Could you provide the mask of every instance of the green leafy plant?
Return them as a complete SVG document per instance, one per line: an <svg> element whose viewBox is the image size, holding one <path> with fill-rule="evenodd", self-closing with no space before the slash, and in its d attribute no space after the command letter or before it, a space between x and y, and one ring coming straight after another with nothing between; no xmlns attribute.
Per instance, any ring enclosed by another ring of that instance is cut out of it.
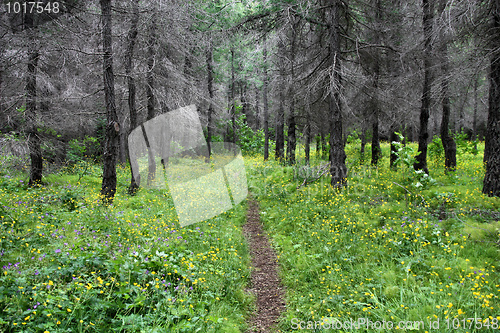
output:
<svg viewBox="0 0 500 333"><path fill-rule="evenodd" d="M397 158L394 165L403 167L403 171L406 175L407 183L417 189L423 189L427 188L435 183L436 181L422 170L415 170L413 167L416 161L415 156L415 152L414 148L409 145L403 145L404 138L401 133L397 132L396 134L399 138L399 142L395 141L391 142L396 146L396 153Z"/></svg>
<svg viewBox="0 0 500 333"><path fill-rule="evenodd" d="M457 152L461 154L465 154L468 153L476 155L478 153L477 150L477 146L479 142L479 139L471 140L473 141L468 140L468 135L462 130L459 134L458 132L454 135L454 139L456 143L457 148Z"/></svg>

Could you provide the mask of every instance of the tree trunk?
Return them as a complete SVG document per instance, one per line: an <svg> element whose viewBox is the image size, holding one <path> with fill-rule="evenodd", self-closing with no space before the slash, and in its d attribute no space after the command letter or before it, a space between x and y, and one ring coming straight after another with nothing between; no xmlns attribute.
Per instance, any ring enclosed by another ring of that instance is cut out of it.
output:
<svg viewBox="0 0 500 333"><path fill-rule="evenodd" d="M28 61L25 92L26 90L26 117L28 128L28 145L30 153L30 159L31 165L29 182L29 186L37 186L42 183L43 161L41 147L41 140L38 132L37 109L36 103L37 101L37 71L39 56L38 43L32 15L26 13L25 22L27 33L29 36L30 46L28 52Z"/></svg>
<svg viewBox="0 0 500 333"><path fill-rule="evenodd" d="M269 156L269 117L268 94L268 84L269 76L268 78L267 57L267 45L266 40L264 37L263 46L263 59L264 71L263 90L264 126L264 134L265 138L264 145L264 161L268 160Z"/></svg>
<svg viewBox="0 0 500 333"><path fill-rule="evenodd" d="M361 135L360 155L360 160L361 164L364 164L364 160L366 141L366 130L363 124Z"/></svg>
<svg viewBox="0 0 500 333"><path fill-rule="evenodd" d="M231 112L232 134L232 144L236 144L236 119L235 112L236 114L235 99L235 73L234 58L235 54L234 49L232 46L230 51L231 53Z"/></svg>
<svg viewBox="0 0 500 333"><path fill-rule="evenodd" d="M474 92L473 121L473 129L472 138L474 141L477 140L477 121L478 101L478 78L477 73L474 79ZM474 154L477 154L478 149L477 145L477 141L474 146Z"/></svg>
<svg viewBox="0 0 500 333"><path fill-rule="evenodd" d="M429 135L428 132L428 124L430 112L432 79L431 78L431 69L432 65L431 58L432 38L433 4L433 0L423 0L423 17L424 39L424 78L422 95L421 100L420 121L420 125L418 141L418 154L416 157L416 162L414 165L414 170L422 170L426 173L429 173L427 165L427 149L428 145L427 143Z"/></svg>
<svg viewBox="0 0 500 333"><path fill-rule="evenodd" d="M155 54L155 47L157 38L156 35L156 13L153 13L151 19L148 32L149 36L147 52L147 66L148 68L146 80L147 81L146 88L147 110L147 120L152 120L155 116L155 105L156 103L153 88L154 90L154 80ZM151 185L156 176L156 164L154 154L151 150L152 148L148 145L148 173L147 184Z"/></svg>
<svg viewBox="0 0 500 333"><path fill-rule="evenodd" d="M255 124L255 130L257 131L261 129L261 113L259 105L260 103L260 91L255 83L255 106L254 110Z"/></svg>
<svg viewBox="0 0 500 333"><path fill-rule="evenodd" d="M321 158L324 159L326 158L327 154L327 148L326 137L324 133L322 131L320 136L321 142Z"/></svg>
<svg viewBox="0 0 500 333"><path fill-rule="evenodd" d="M489 78L490 82L489 95L489 104L485 152L486 171L483 183L482 193L491 196L500 197L500 0L494 0L492 8L493 34L491 37L493 54L490 61L490 73Z"/></svg>
<svg viewBox="0 0 500 333"><path fill-rule="evenodd" d="M116 168L119 138L119 132L120 128L117 117L115 101L113 65L112 38L111 1L112 0L100 0L102 14L103 28L103 72L105 99L107 120L105 132L105 137L103 157L103 176L101 192L105 204L112 204L116 190L117 181Z"/></svg>
<svg viewBox="0 0 500 333"><path fill-rule="evenodd" d="M211 149L212 129L212 125L213 103L214 94L213 83L213 47L211 41L208 47L206 58L207 70L207 84L209 96L209 102L207 118L207 144L209 158L211 155Z"/></svg>
<svg viewBox="0 0 500 333"><path fill-rule="evenodd" d="M279 101L278 110L276 118L276 143L275 158L281 162L283 162L284 154L284 103L285 95L284 88L285 90L284 64L283 57L285 53L285 48L282 41L278 41L279 63L279 84L278 88L279 92Z"/></svg>
<svg viewBox="0 0 500 333"><path fill-rule="evenodd" d="M295 112L293 108L295 107L295 104L292 97L291 105L289 113L288 122L287 148L286 152L287 158L286 158L289 165L291 165L295 164L296 138L296 131Z"/></svg>
<svg viewBox="0 0 500 333"><path fill-rule="evenodd" d="M289 91L288 95L290 99L290 105L288 121L287 152L287 161L289 165L295 165L296 145L296 126L295 103L294 83L295 79L295 56L296 34L296 22L291 22L292 24L290 58L290 71L291 79L289 87Z"/></svg>
<svg viewBox="0 0 500 333"><path fill-rule="evenodd" d="M279 103L278 110L276 118L276 145L275 156L276 160L282 161L284 157L284 94L282 89L283 84L281 82L280 86L279 97Z"/></svg>
<svg viewBox="0 0 500 333"><path fill-rule="evenodd" d="M379 123L380 105L378 95L379 84L380 68L380 56L377 52L374 56L375 59L373 77L373 111L372 134L371 151L372 149L371 166L377 166L381 155L381 149L379 135ZM381 12L382 12L380 0L374 0L375 14L375 19L376 29L381 23ZM380 44L379 32L377 29L373 32L375 33L374 40L375 44Z"/></svg>
<svg viewBox="0 0 500 333"><path fill-rule="evenodd" d="M330 88L329 109L331 118L330 123L330 161L331 185L335 188L341 189L347 185L347 168L345 162L346 156L342 139L343 130L341 104L341 93L340 89L341 85L340 68L340 41L339 0L329 0L330 7L326 16L329 24L330 65L332 68L333 73L330 77Z"/></svg>
<svg viewBox="0 0 500 333"><path fill-rule="evenodd" d="M132 74L132 62L138 31L139 9L139 0L132 1L133 13L130 28L127 37L127 48L125 56L125 69L127 78L128 90L128 103L130 119L130 128L128 134L138 126L137 118L136 97L136 89L135 80ZM127 149L127 158L131 165L131 179L128 191L131 194L135 194L140 186L140 175L136 180L132 169L132 164L135 163L135 169L138 170L137 160L131 161L129 153L129 149Z"/></svg>
<svg viewBox="0 0 500 333"><path fill-rule="evenodd" d="M306 165L310 165L310 147L312 139L311 136L311 128L310 111L310 107L309 98L307 97L305 108L306 108L306 115L305 113L306 119L306 123L304 131L305 133L305 161Z"/></svg>
<svg viewBox="0 0 500 333"><path fill-rule="evenodd" d="M441 67L441 74L443 77L441 81L442 117L440 133L445 155L445 172L453 171L456 170L457 161L456 160L456 144L449 132L450 106L449 87L449 62L447 50L447 42L444 34L442 31L444 28L442 26L440 36L441 38L440 45ZM441 18L443 14L446 6L447 0L440 0L438 14Z"/></svg>
<svg viewBox="0 0 500 333"><path fill-rule="evenodd" d="M394 126L395 125L391 126L390 135L390 168L392 169L396 169L395 161L397 160L397 150L396 146L393 142L399 142L399 138L396 134L396 130Z"/></svg>

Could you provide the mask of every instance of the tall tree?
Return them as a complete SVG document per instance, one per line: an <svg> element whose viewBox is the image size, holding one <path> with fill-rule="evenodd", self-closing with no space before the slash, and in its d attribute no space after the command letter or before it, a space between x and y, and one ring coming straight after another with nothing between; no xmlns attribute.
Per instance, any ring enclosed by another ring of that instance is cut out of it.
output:
<svg viewBox="0 0 500 333"><path fill-rule="evenodd" d="M152 120L155 116L155 110L156 102L154 92L155 82L154 77L155 59L156 55L155 50L157 41L156 26L156 15L155 8L152 9L151 20L148 29L147 65L146 86L147 112L147 120ZM142 127L143 133L148 144L147 146L148 152L148 176L147 180L149 186L156 176L156 164L153 150L149 145L149 141L144 127Z"/></svg>
<svg viewBox="0 0 500 333"><path fill-rule="evenodd" d="M443 22L440 26L440 49L439 49L441 65L441 93L442 115L440 133L445 155L445 171L455 171L457 162L456 159L456 144L450 133L449 127L450 111L449 80L448 42L444 30L446 25ZM440 0L439 4L438 13L439 18L444 21L445 9L446 8L447 0Z"/></svg>
<svg viewBox="0 0 500 333"><path fill-rule="evenodd" d="M423 57L424 59L424 74L423 87L421 99L420 116L420 125L418 143L418 152L414 166L414 170L422 170L428 174L427 159L427 151L429 134L428 131L428 125L431 103L431 93L432 79L431 75L432 65L432 38L433 20L434 2L431 0L422 0L423 16L424 51Z"/></svg>
<svg viewBox="0 0 500 333"><path fill-rule="evenodd" d="M106 121L105 136L103 158L103 176L101 192L105 204L112 204L116 190L117 181L116 166L118 153L119 135L120 128L117 115L115 101L113 65L112 32L111 0L100 0L103 26L102 36L103 40L103 75L106 110Z"/></svg>
<svg viewBox="0 0 500 333"><path fill-rule="evenodd" d="M27 33L30 46L28 52L28 60L26 82L26 117L28 129L27 131L28 139L28 145L30 152L31 167L30 171L29 186L37 186L42 182L43 162L42 155L40 134L38 130L37 111L37 70L39 58L39 49L37 35L37 28L34 21L34 14L28 13L24 16L26 33Z"/></svg>
<svg viewBox="0 0 500 333"><path fill-rule="evenodd" d="M279 58L278 62L279 70L279 82L278 86L279 94L278 108L276 118L276 136L275 156L276 160L282 161L284 157L284 111L285 95L284 91L285 87L285 78L284 61L283 59L285 50L284 42L280 39L278 42L278 46L279 52L278 56Z"/></svg>
<svg viewBox="0 0 500 333"><path fill-rule="evenodd" d="M336 188L342 188L347 185L347 168L345 163L346 157L343 141L343 129L341 103L341 82L340 69L341 71L340 56L341 52L340 43L340 0L327 0L326 18L329 28L329 55L331 70L329 92L330 132L330 161L331 185Z"/></svg>
<svg viewBox="0 0 500 333"><path fill-rule="evenodd" d="M207 115L207 139L208 153L210 157L211 151L212 127L213 102L214 97L213 78L213 46L211 40L207 49L206 55L207 75L207 84L209 96L209 103Z"/></svg>
<svg viewBox="0 0 500 333"><path fill-rule="evenodd" d="M291 165L295 164L296 144L296 113L295 109L296 105L296 100L294 88L295 78L295 58L296 56L297 32L298 25L300 21L292 15L290 21L291 27L290 54L290 78L291 78L288 91L288 95L290 100L290 105L288 115L287 123L288 127L287 136L287 142L286 157L287 163Z"/></svg>
<svg viewBox="0 0 500 333"><path fill-rule="evenodd" d="M263 46L263 66L264 66L263 70L264 74L263 83L263 102L264 124L264 160L268 160L269 156L269 117L268 94L268 83L269 79L268 75L267 52L267 41L264 35Z"/></svg>
<svg viewBox="0 0 500 333"><path fill-rule="evenodd" d="M487 133L486 137L485 150L486 173L483 182L483 187L482 192L487 195L500 197L500 0L492 0L491 17L492 25L489 34L492 52L490 60L490 70L489 77L490 85L489 92Z"/></svg>
<svg viewBox="0 0 500 333"><path fill-rule="evenodd" d="M129 133L138 126L136 100L136 86L134 77L132 71L133 66L132 61L138 33L139 9L139 0L132 0L132 13L131 24L127 36L127 47L125 55L125 66L128 88L128 102L130 121L130 126ZM134 194L139 187L140 181L140 176L136 180L132 171L131 173L131 181L129 187L129 193ZM131 164L137 162L130 160L129 151L127 148L127 155L128 159Z"/></svg>
<svg viewBox="0 0 500 333"><path fill-rule="evenodd" d="M380 63L380 52L374 55L373 76L372 82L373 86L373 92L374 96L372 97L373 103L372 138L372 143L371 147L372 153L371 164L377 167L381 154L381 149L379 135L379 122L380 112L379 91ZM382 12L382 7L381 0L373 0L373 5L375 9L374 42L376 45L380 44L380 27L382 24L381 20Z"/></svg>

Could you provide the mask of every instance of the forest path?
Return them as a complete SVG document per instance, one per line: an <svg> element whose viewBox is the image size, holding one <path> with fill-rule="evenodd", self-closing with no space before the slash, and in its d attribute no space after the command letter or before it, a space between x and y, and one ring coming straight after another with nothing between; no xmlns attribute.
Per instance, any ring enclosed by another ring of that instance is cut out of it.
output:
<svg viewBox="0 0 500 333"><path fill-rule="evenodd" d="M249 332L267 333L272 331L272 327L276 325L281 313L285 311L285 293L278 274L279 268L277 256L270 244L260 219L259 206L257 201L249 196L248 203L247 220L243 228L243 233L248 242L252 265L251 281L250 288L247 290L255 295L256 299L256 311L253 316L249 321Z"/></svg>

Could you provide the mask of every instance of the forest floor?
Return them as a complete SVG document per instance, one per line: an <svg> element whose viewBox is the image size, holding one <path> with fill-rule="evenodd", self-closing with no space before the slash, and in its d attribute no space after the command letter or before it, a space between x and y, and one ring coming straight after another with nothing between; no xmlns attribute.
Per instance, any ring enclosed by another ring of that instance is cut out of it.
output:
<svg viewBox="0 0 500 333"><path fill-rule="evenodd" d="M260 218L258 202L251 198L248 202L247 222L243 227L243 232L248 242L252 268L250 287L247 291L251 292L256 298L256 310L249 323L249 332L257 332L262 333L269 332L278 322L281 313L285 311L285 301L284 288L278 275L279 266L277 256L274 250L271 246L262 225Z"/></svg>

